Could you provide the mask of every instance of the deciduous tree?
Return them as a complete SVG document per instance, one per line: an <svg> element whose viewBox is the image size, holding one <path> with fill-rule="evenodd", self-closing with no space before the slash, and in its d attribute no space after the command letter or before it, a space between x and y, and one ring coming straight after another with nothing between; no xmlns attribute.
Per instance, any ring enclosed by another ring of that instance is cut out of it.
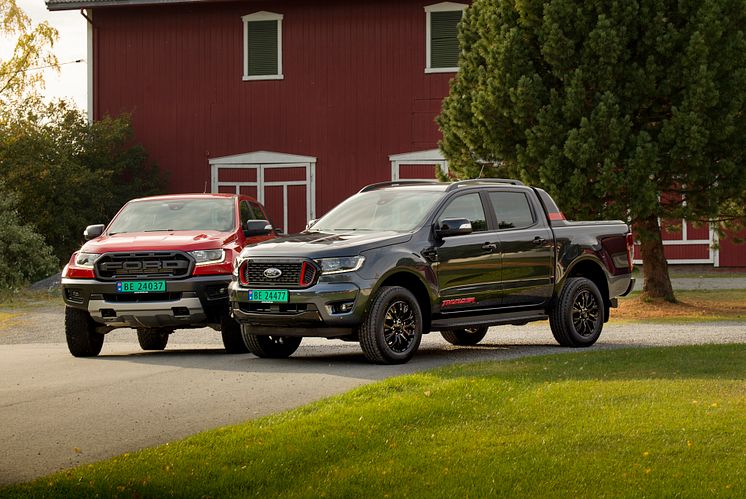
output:
<svg viewBox="0 0 746 499"><path fill-rule="evenodd" d="M6 105L9 100L19 97L43 84L42 73L33 71L33 68L43 66L57 66L57 60L54 54L50 50L57 39L58 31L45 22L34 26L28 16L17 4L16 0L0 0L0 16L2 20L0 27L0 36L14 38L16 41L11 56L5 59L0 59L0 102Z"/></svg>
<svg viewBox="0 0 746 499"><path fill-rule="evenodd" d="M62 102L44 105L33 99L16 107L14 112L0 115L0 179L4 179L6 186L18 196L17 210L21 220L34 226L54 249L54 254L64 263L81 242L83 229L90 224L107 222L128 199L161 192L165 184L164 178L158 169L149 159L143 147L133 142L133 133L128 116L108 118L90 124L83 112Z"/></svg>

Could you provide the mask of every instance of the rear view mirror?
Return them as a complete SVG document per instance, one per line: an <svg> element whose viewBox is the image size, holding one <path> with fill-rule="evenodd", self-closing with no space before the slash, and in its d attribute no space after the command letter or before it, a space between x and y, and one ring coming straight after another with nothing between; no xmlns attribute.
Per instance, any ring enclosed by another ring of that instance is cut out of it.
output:
<svg viewBox="0 0 746 499"><path fill-rule="evenodd" d="M102 235L106 226L102 224L97 224L95 225L90 225L85 228L83 235L86 240L91 240L96 238Z"/></svg>
<svg viewBox="0 0 746 499"><path fill-rule="evenodd" d="M451 219L446 219L440 222L435 231L437 236L442 238L447 237L470 234L473 232L471 223L468 219L456 218Z"/></svg>
<svg viewBox="0 0 746 499"><path fill-rule="evenodd" d="M247 220L244 225L244 234L246 237L267 235L273 233L273 228L269 221L265 220L255 220Z"/></svg>

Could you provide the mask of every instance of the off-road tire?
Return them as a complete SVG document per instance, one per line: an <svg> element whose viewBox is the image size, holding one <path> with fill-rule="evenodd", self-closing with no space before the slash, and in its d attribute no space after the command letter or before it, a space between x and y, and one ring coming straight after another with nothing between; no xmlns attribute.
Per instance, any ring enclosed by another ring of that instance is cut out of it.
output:
<svg viewBox="0 0 746 499"><path fill-rule="evenodd" d="M251 334L251 326L241 325L241 332L245 345L249 352L261 358L287 358L295 352L301 343L303 337L283 336L275 336L257 335Z"/></svg>
<svg viewBox="0 0 746 499"><path fill-rule="evenodd" d="M168 329L160 328L141 328L137 330L138 341L142 350L155 351L165 350L168 341L169 335L172 331Z"/></svg>
<svg viewBox="0 0 746 499"><path fill-rule="evenodd" d="M420 306L414 295L405 288L396 286L384 286L378 290L359 329L360 345L367 359L372 362L380 364L400 364L408 362L416 352L420 344L423 330L423 320Z"/></svg>
<svg viewBox="0 0 746 499"><path fill-rule="evenodd" d="M92 319L87 311L70 307L66 307L65 312L65 331L68 348L71 354L76 357L95 357L100 353L104 340L104 335L95 331L96 324Z"/></svg>
<svg viewBox="0 0 746 499"><path fill-rule="evenodd" d="M560 345L570 347L588 347L594 344L601 334L604 322L605 306L597 286L587 278L568 278L549 314L550 327L554 337Z"/></svg>
<svg viewBox="0 0 746 499"><path fill-rule="evenodd" d="M231 354L239 354L248 353L249 351L242 337L240 324L232 318L228 316L224 316L221 320L221 334L223 343L226 353Z"/></svg>
<svg viewBox="0 0 746 499"><path fill-rule="evenodd" d="M459 329L454 329L441 331L441 334L445 340L454 345L465 346L477 345L486 335L488 331L488 326L476 326L474 327L470 327Z"/></svg>

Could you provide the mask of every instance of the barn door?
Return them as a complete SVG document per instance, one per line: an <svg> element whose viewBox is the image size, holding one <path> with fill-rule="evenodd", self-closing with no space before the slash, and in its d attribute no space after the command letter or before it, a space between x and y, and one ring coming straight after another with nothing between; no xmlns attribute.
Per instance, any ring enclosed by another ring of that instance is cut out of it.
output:
<svg viewBox="0 0 746 499"><path fill-rule="evenodd" d="M275 153L260 152L221 158L210 159L212 173L212 192L221 192L251 195L264 204L273 224L287 233L295 233L304 229L308 220L315 218L315 158Z"/></svg>

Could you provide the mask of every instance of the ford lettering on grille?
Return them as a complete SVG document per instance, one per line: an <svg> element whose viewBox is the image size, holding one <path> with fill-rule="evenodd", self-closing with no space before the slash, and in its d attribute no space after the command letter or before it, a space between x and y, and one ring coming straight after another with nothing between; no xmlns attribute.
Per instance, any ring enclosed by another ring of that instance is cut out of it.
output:
<svg viewBox="0 0 746 499"><path fill-rule="evenodd" d="M165 252L142 252L120 253L107 253L97 260L95 266L97 277L103 280L113 280L123 278L131 279L137 277L148 279L163 278L177 278L190 276L193 260L183 252L177 251Z"/></svg>

